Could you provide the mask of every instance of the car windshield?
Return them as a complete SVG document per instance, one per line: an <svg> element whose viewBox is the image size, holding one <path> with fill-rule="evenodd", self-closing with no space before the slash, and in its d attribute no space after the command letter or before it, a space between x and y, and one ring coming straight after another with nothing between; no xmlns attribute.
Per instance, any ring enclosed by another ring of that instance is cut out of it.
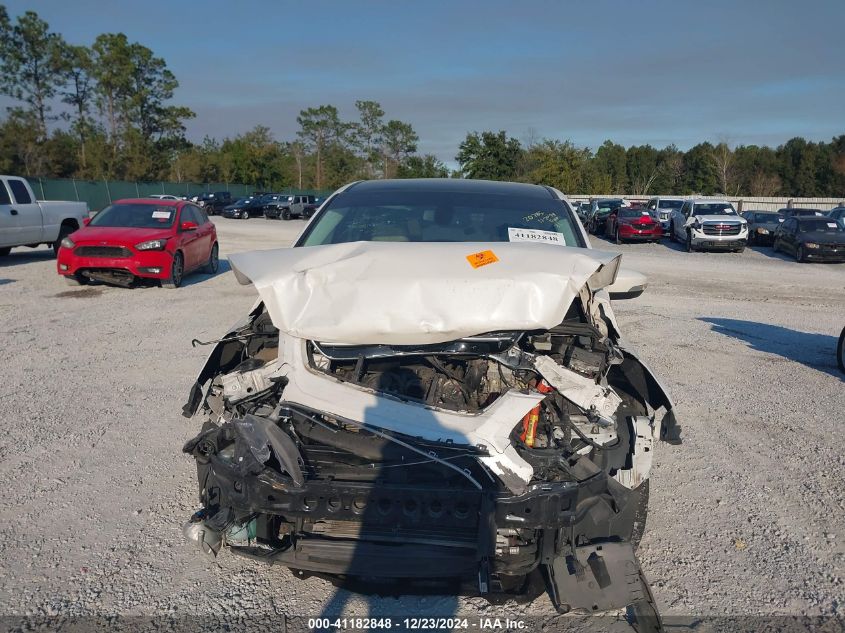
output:
<svg viewBox="0 0 845 633"><path fill-rule="evenodd" d="M754 216L754 221L758 223L773 223L777 222L781 219L779 215L775 213L755 213Z"/></svg>
<svg viewBox="0 0 845 633"><path fill-rule="evenodd" d="M426 191L355 192L349 191L334 197L310 226L298 245L310 246L360 241L427 242L459 242L548 241L573 246L584 246L573 219L563 202L557 199L526 196Z"/></svg>
<svg viewBox="0 0 845 633"><path fill-rule="evenodd" d="M804 217L821 216L825 215L824 212L818 209L790 209L786 211L791 215L797 217Z"/></svg>
<svg viewBox="0 0 845 633"><path fill-rule="evenodd" d="M813 232L836 233L845 232L845 227L836 220L828 218L819 218L817 219L809 219L799 222L799 232L804 233Z"/></svg>
<svg viewBox="0 0 845 633"><path fill-rule="evenodd" d="M238 205L242 205L247 203L252 199L250 198L238 198L234 204Z"/></svg>
<svg viewBox="0 0 845 633"><path fill-rule="evenodd" d="M619 208L623 206L623 200L602 200L596 202L597 208L597 214L607 214L614 210Z"/></svg>
<svg viewBox="0 0 845 633"><path fill-rule="evenodd" d="M723 203L702 203L694 205L693 215L696 216L719 215L736 215L736 212L732 205Z"/></svg>
<svg viewBox="0 0 845 633"><path fill-rule="evenodd" d="M93 217L88 226L99 227L152 228L169 228L173 223L176 213L176 206L162 206L154 204L114 204L103 209Z"/></svg>
<svg viewBox="0 0 845 633"><path fill-rule="evenodd" d="M680 209L683 204L683 200L660 199L659 204L659 209Z"/></svg>
<svg viewBox="0 0 845 633"><path fill-rule="evenodd" d="M641 208L621 208L618 213L618 217L623 218L636 218L649 215L648 210Z"/></svg>

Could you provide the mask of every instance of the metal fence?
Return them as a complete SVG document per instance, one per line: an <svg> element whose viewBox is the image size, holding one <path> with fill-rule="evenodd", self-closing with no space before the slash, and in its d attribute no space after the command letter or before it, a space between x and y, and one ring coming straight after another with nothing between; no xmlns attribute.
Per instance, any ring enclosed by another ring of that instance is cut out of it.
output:
<svg viewBox="0 0 845 633"><path fill-rule="evenodd" d="M138 198L161 194L165 194L188 197L207 192L229 191L234 198L248 196L259 190L256 186L238 183L182 183L160 182L96 181L66 179L27 178L37 198L44 200L73 200L86 202L90 211L98 210L110 204L115 200L126 198ZM330 194L331 190L321 191L287 188L273 192L287 195L304 194L323 196Z"/></svg>
<svg viewBox="0 0 845 633"><path fill-rule="evenodd" d="M727 201L733 204L740 212L749 210L776 211L782 208L813 208L826 211L836 207L845 205L845 198L815 198L781 197L717 196L660 195L661 198L676 199L687 199L691 198L709 200ZM577 195L567 196L571 202L588 202L594 199L611 198L624 198L633 202L645 202L657 196L651 195L633 195Z"/></svg>

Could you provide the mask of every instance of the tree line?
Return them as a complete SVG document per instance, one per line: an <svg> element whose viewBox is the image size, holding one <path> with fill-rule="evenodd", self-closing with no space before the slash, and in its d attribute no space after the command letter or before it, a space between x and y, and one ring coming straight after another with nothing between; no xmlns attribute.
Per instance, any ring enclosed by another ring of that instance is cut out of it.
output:
<svg viewBox="0 0 845 633"><path fill-rule="evenodd" d="M683 152L673 145L660 149L647 144L627 147L607 140L595 152L588 148L576 147L572 142L546 139L530 139L524 143L501 132L469 133L461 144L456 159L460 166L460 175L465 177L540 183L554 186L566 193L647 195L660 193L747 196L845 197L845 135L841 135L828 142L813 143L797 136L776 148L752 145L742 145L732 148L724 141L714 144L704 141Z"/></svg>
<svg viewBox="0 0 845 633"><path fill-rule="evenodd" d="M185 122L196 115L190 108L172 103L178 82L164 60L147 47L119 33L102 33L88 46L68 43L32 10L12 19L0 4L0 92L17 101L0 121L0 173L101 180L250 183L265 189L288 187L329 189L360 178L461 177L544 183L570 193L649 195L655 193L822 197L845 196L845 134L818 144L796 137L777 147L702 142L684 152L671 145L662 149L646 145L625 147L607 139L597 150L554 139L516 139L501 131L469 132L460 144L455 160L459 169L451 171L433 155L417 153L420 138L410 123L388 117L378 101L355 101L356 119L343 120L334 104L309 107L299 112L296 139L277 141L269 127L259 125L244 134L194 143L185 138Z"/></svg>

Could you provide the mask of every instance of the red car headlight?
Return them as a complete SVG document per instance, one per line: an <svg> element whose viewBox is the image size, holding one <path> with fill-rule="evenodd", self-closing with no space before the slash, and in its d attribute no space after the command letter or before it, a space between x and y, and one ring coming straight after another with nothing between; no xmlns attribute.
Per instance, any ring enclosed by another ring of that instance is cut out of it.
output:
<svg viewBox="0 0 845 633"><path fill-rule="evenodd" d="M136 244L135 247L136 250L144 251L151 250L164 250L167 242L167 237L162 239L150 240Z"/></svg>

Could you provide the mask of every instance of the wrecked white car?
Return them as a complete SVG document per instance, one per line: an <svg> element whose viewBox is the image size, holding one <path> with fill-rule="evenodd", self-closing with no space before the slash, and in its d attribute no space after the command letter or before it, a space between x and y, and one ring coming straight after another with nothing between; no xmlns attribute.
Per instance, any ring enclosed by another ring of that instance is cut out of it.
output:
<svg viewBox="0 0 845 633"><path fill-rule="evenodd" d="M378 581L470 583L476 592L525 595L545 586L558 610L600 611L634 605L656 616L634 552L644 529L651 462L657 440L681 441L667 392L621 339L607 288L635 295L643 286L618 288L620 255L591 250L585 232L560 192L543 186L459 180L362 181L340 190L319 209L293 248L246 253L229 258L239 281L253 284L261 297L248 316L217 342L184 407L184 415L204 417L202 429L183 449L197 460L201 508L185 527L186 535L204 552L215 555L222 549L310 573Z"/></svg>

